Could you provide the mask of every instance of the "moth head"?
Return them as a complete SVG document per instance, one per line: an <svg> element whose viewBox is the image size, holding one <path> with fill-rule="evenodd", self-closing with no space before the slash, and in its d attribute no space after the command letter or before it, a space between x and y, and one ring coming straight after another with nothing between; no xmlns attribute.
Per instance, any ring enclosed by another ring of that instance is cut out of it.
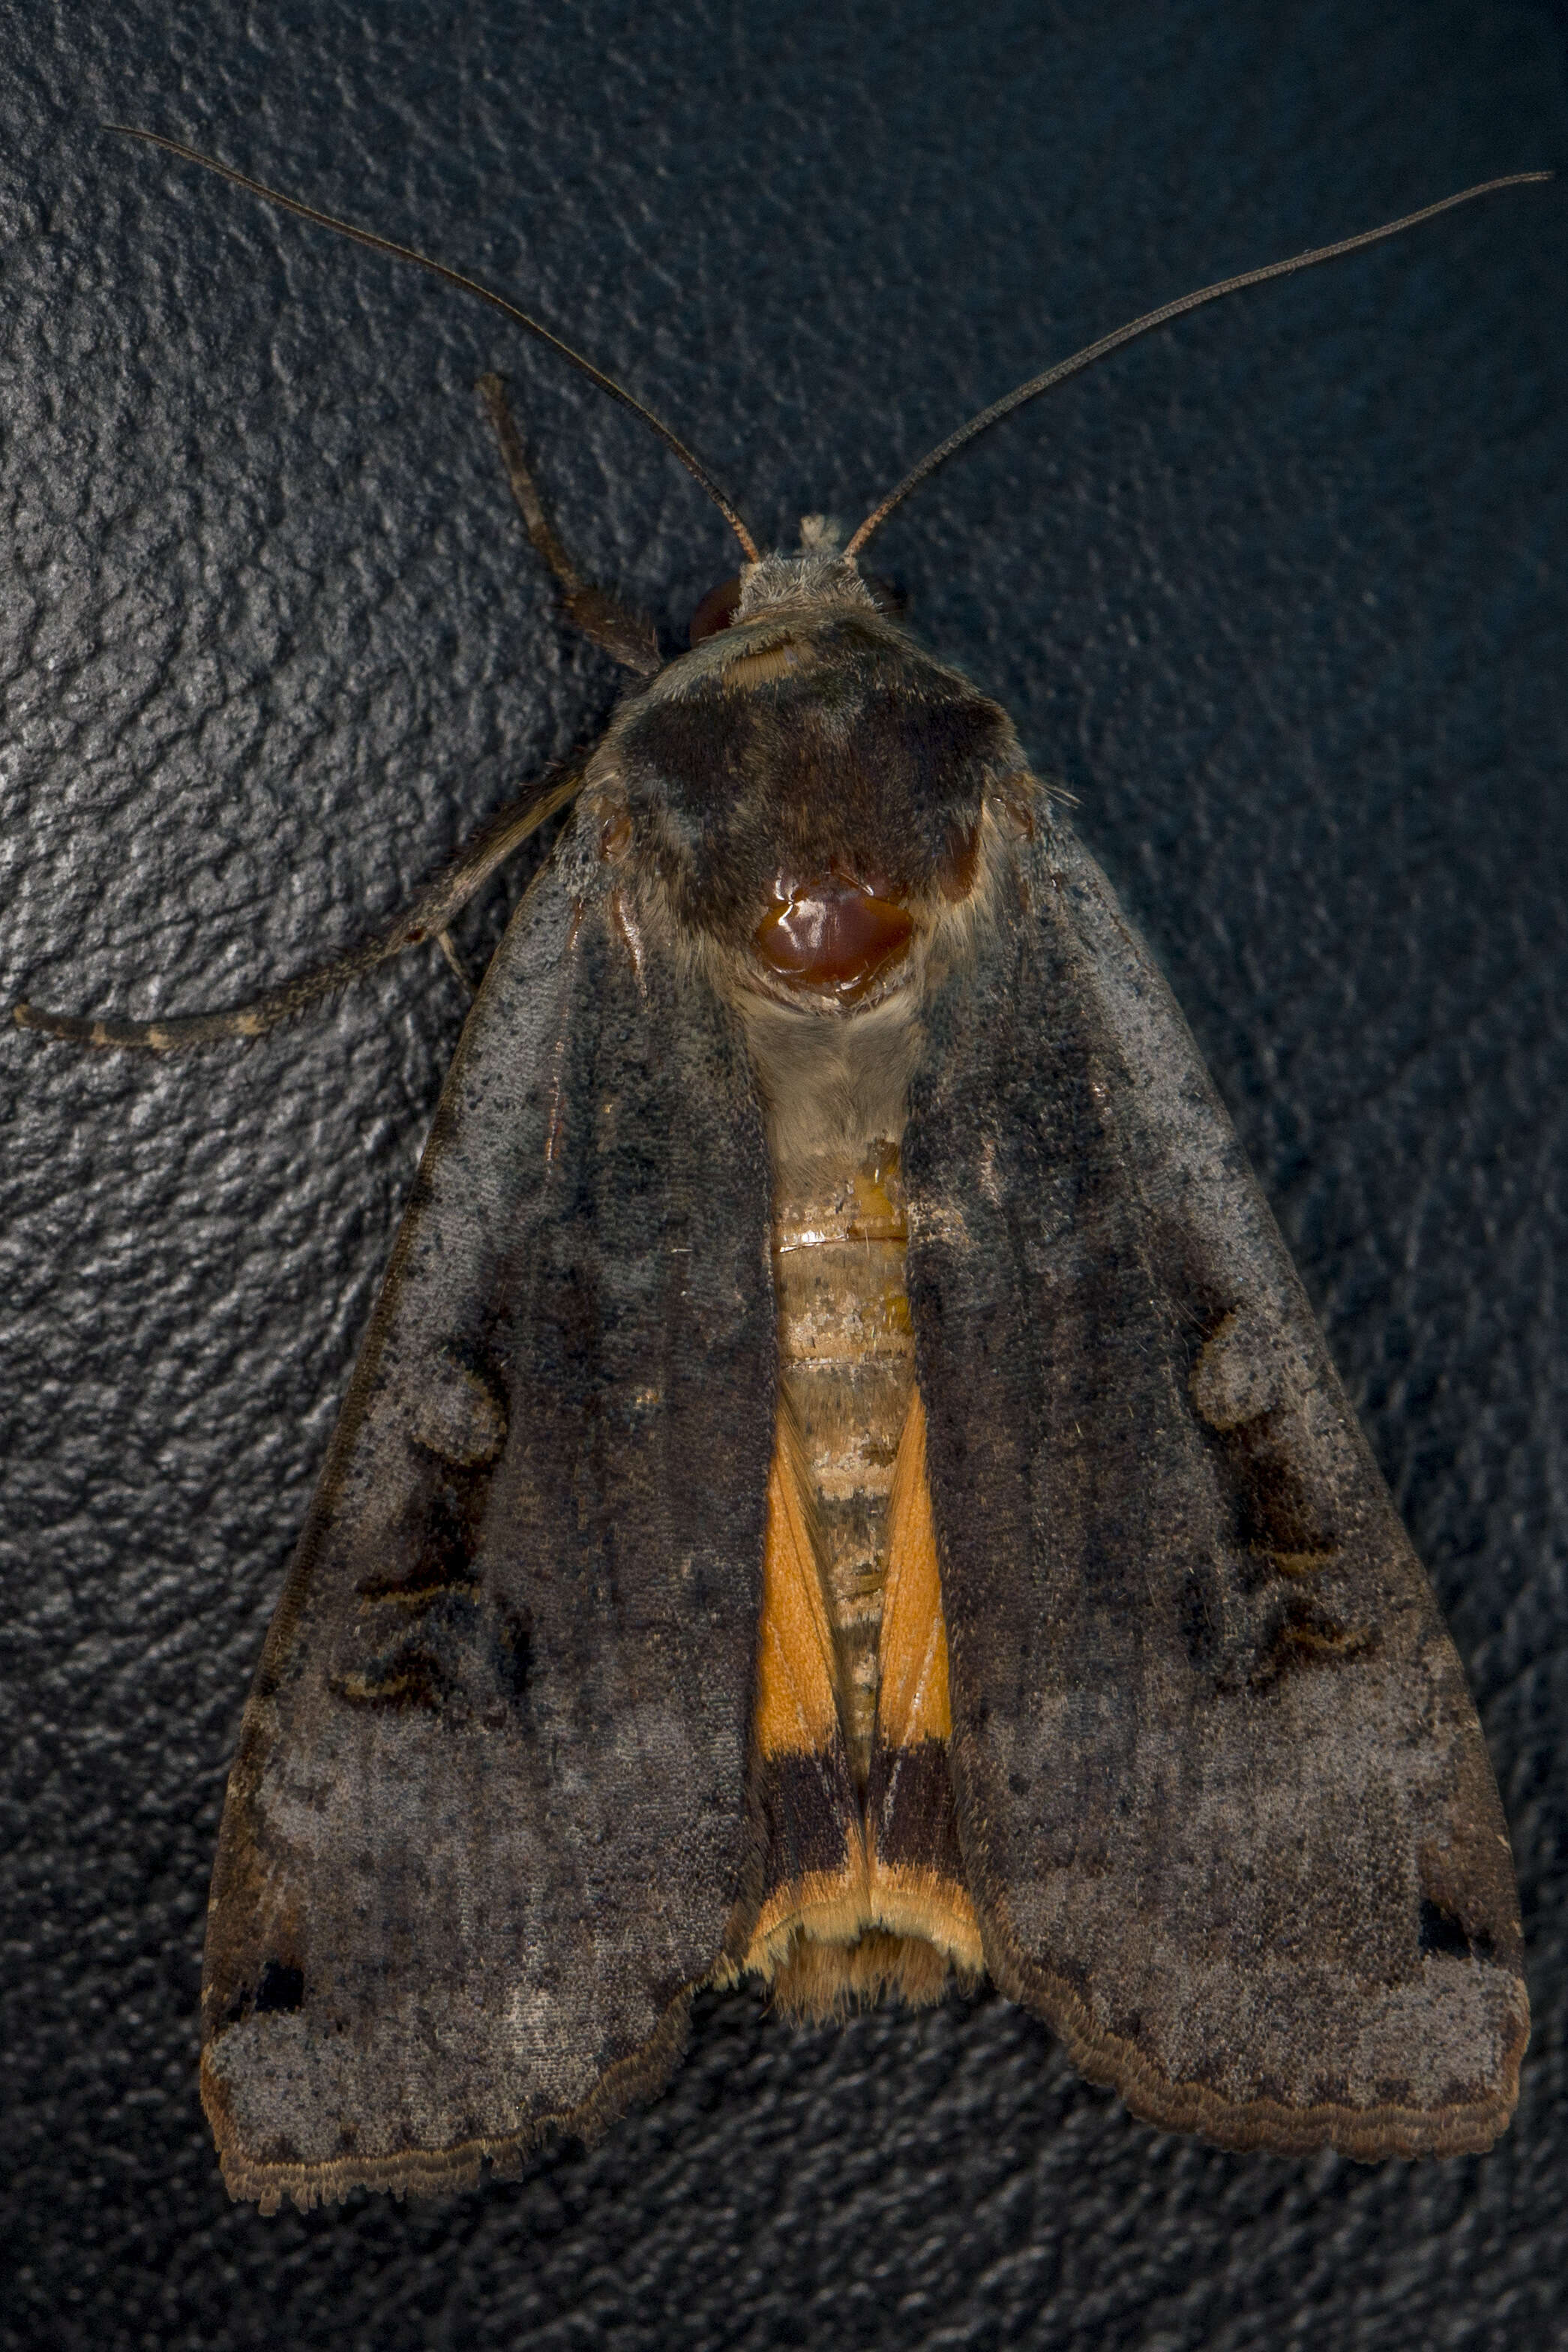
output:
<svg viewBox="0 0 1568 2352"><path fill-rule="evenodd" d="M807 514L800 519L799 552L792 556L778 553L767 556L726 579L699 600L689 625L688 642L694 647L737 624L745 623L771 609L832 601L870 607L894 620L902 618L907 601L902 590L888 581L862 573L853 560L841 555L842 527L823 514Z"/></svg>

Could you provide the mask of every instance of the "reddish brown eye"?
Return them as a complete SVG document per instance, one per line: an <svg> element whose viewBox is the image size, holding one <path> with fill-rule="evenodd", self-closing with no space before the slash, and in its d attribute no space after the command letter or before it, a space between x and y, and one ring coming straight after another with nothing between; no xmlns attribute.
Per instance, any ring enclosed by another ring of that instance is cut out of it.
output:
<svg viewBox="0 0 1568 2352"><path fill-rule="evenodd" d="M696 607L689 627L689 644L694 646L706 638L727 628L734 619L740 600L741 580L737 573L706 593Z"/></svg>
<svg viewBox="0 0 1568 2352"><path fill-rule="evenodd" d="M753 940L758 959L780 978L793 984L845 996L858 994L906 950L914 927L906 908L893 898L875 895L862 884L834 876L804 885L779 883L778 898L758 927Z"/></svg>

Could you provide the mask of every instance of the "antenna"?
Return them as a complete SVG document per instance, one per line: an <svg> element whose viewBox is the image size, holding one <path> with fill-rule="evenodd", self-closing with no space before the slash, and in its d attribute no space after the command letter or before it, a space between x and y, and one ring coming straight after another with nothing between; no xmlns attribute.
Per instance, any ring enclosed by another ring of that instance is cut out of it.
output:
<svg viewBox="0 0 1568 2352"><path fill-rule="evenodd" d="M160 149L193 163L287 212L395 259L416 266L495 308L549 348L645 424L685 467L720 511L738 541L748 562L759 562L758 550L741 517L698 458L658 416L554 332L488 287L417 250L338 218L256 180L237 169L172 138L130 125L109 122L104 129Z"/></svg>
<svg viewBox="0 0 1568 2352"><path fill-rule="evenodd" d="M1453 208L1506 188L1546 182L1555 175L1550 171L1512 173L1473 186L1380 226L1275 263L1249 270L1166 303L1108 334L1024 383L976 415L929 452L862 521L843 550L846 560L854 557L915 488L968 443L1026 404L1120 348L1172 320L1239 290L1335 259L1401 233Z"/></svg>

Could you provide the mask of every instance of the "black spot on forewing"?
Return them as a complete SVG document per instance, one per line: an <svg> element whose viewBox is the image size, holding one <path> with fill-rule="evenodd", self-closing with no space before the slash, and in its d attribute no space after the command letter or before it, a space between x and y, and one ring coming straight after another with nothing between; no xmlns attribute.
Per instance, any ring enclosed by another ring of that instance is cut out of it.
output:
<svg viewBox="0 0 1568 2352"><path fill-rule="evenodd" d="M1422 1898L1418 1913L1418 1947L1423 1953L1445 1953L1462 1958L1470 1957L1470 1945L1461 1923L1443 1907L1427 1898Z"/></svg>
<svg viewBox="0 0 1568 2352"><path fill-rule="evenodd" d="M236 2026L254 2014L280 2014L297 2011L304 2006L305 1980L303 1969L294 1960L272 1956L264 1959L253 1980L246 1981L225 2009L225 2024Z"/></svg>
<svg viewBox="0 0 1568 2352"><path fill-rule="evenodd" d="M1471 1927L1449 1906L1423 1890L1417 1914L1417 1944L1421 1953L1490 1961L1495 1958L1494 1938L1479 1924Z"/></svg>
<svg viewBox="0 0 1568 2352"><path fill-rule="evenodd" d="M255 2012L287 2012L298 2010L304 2004L304 1971L296 1965L273 1958L267 1961L263 1966L254 2001Z"/></svg>

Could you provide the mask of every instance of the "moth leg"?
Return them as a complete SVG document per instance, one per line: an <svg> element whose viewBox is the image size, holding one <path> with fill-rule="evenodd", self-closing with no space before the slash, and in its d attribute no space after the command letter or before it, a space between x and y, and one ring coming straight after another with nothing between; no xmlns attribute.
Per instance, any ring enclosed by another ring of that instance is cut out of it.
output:
<svg viewBox="0 0 1568 2352"><path fill-rule="evenodd" d="M559 583L569 616L585 635L625 667L649 676L663 667L657 642L651 625L609 593L583 580L546 511L508 406L503 380L492 373L478 378L477 387L494 427L514 495L534 548Z"/></svg>
<svg viewBox="0 0 1568 2352"><path fill-rule="evenodd" d="M432 938L437 941L454 971L472 993L474 984L448 936L448 925L506 857L580 791L583 772L575 766L538 796L511 802L499 811L390 926L336 958L302 972L235 1008L144 1023L72 1016L21 1003L13 1011L19 1026L93 1046L170 1051L225 1039L256 1036L294 1017L312 1003L365 976L380 964Z"/></svg>

